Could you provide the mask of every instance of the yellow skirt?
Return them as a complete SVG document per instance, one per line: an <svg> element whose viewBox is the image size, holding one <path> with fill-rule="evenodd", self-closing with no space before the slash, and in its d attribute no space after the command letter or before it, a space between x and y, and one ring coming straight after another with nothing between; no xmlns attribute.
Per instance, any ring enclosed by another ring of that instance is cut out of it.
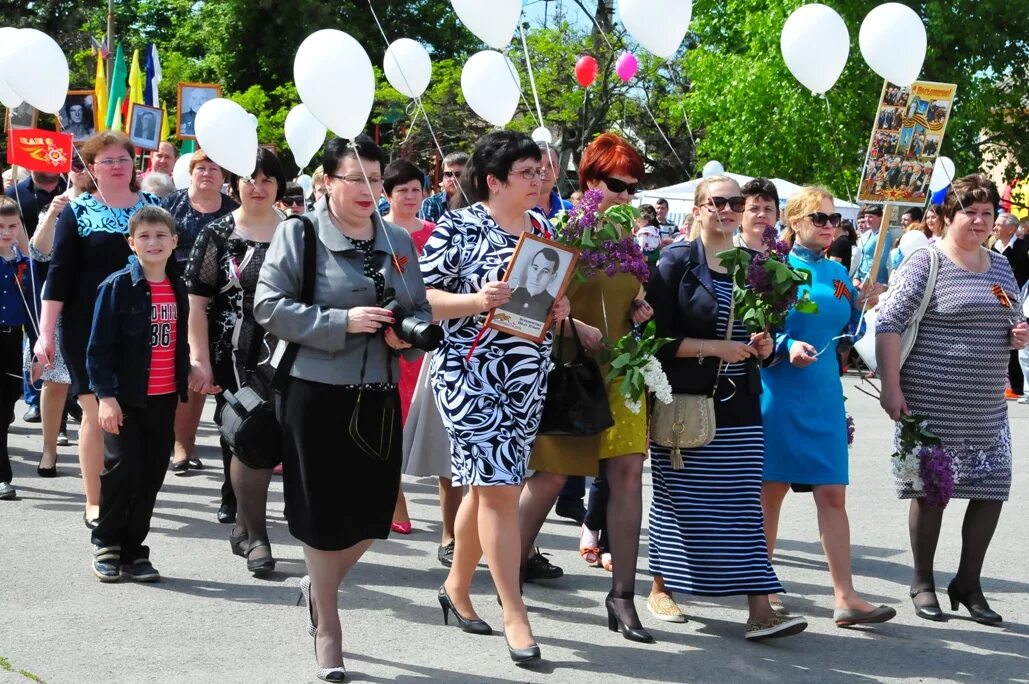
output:
<svg viewBox="0 0 1029 684"><path fill-rule="evenodd" d="M648 427L646 401L644 400L639 414L634 414L627 408L619 391L621 377L607 386L608 399L615 425L598 435L586 437L539 436L535 442L529 464L529 469L568 475L595 476L599 475L599 461L631 454L646 454L648 447L647 431Z"/></svg>

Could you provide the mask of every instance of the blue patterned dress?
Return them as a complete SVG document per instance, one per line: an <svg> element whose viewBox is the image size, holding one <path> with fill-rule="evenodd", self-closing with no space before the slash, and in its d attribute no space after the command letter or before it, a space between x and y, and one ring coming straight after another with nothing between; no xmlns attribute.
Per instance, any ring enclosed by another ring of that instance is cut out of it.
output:
<svg viewBox="0 0 1029 684"><path fill-rule="evenodd" d="M440 348L432 355L430 371L436 402L450 440L453 485L497 486L521 484L539 425L550 366L551 334L540 345L484 326L485 313L441 322L446 335ZM501 280L519 239L500 228L481 203L443 216L430 237L419 260L426 287L457 294L478 293L487 283ZM544 220L537 216L532 219L532 233L543 237Z"/></svg>

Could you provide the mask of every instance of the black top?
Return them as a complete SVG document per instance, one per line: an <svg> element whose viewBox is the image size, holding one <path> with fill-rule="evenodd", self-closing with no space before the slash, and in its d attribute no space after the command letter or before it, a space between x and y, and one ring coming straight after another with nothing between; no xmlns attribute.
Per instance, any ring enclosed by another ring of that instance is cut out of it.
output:
<svg viewBox="0 0 1029 684"><path fill-rule="evenodd" d="M1022 288L1029 279L1029 240L1022 238L1015 238L1002 253L1008 260L1010 264L1019 288Z"/></svg>
<svg viewBox="0 0 1029 684"><path fill-rule="evenodd" d="M218 210L210 213L204 213L195 209L189 200L188 190L181 190L175 192L164 200L163 206L176 220L178 235L178 244L175 250L174 258L184 270L194 244L203 227L233 211L238 207L237 203L226 195L221 194L221 205Z"/></svg>
<svg viewBox="0 0 1029 684"><path fill-rule="evenodd" d="M6 189L5 194L19 202L25 228L30 238L37 227L40 214L47 210L53 199L64 192L68 186L63 176L58 182L53 192L48 192L36 186L32 177Z"/></svg>
<svg viewBox="0 0 1029 684"><path fill-rule="evenodd" d="M829 250L829 256L839 258L843 266L849 273L852 261L852 246L850 242L849 236L845 234L833 240Z"/></svg>

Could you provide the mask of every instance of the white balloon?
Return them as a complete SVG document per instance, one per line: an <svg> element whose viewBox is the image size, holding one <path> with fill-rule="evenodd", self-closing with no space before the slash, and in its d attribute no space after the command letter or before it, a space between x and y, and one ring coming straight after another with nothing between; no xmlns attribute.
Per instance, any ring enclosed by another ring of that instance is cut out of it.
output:
<svg viewBox="0 0 1029 684"><path fill-rule="evenodd" d="M702 170L702 177L707 177L721 175L726 171L720 161L712 160L705 164Z"/></svg>
<svg viewBox="0 0 1029 684"><path fill-rule="evenodd" d="M256 124L249 113L239 104L224 98L214 98L204 103L195 115L195 132L198 146L202 148L209 158L223 168L241 177L250 177L255 170L258 141Z"/></svg>
<svg viewBox="0 0 1029 684"><path fill-rule="evenodd" d="M533 131L531 136L534 141L540 144L552 145L553 141L553 137L551 131L545 127L538 127Z"/></svg>
<svg viewBox="0 0 1029 684"><path fill-rule="evenodd" d="M6 60L11 52L16 40L18 29L4 26L6 27L0 27L0 103L9 108L13 109L21 104L23 100L13 90L7 82L4 75L9 71L6 64Z"/></svg>
<svg viewBox="0 0 1029 684"><path fill-rule="evenodd" d="M859 34L859 44L861 53L870 68L889 82L903 87L908 86L918 78L923 65L927 44L926 30L921 18L915 11L905 5L893 2L880 5L871 10L862 22Z"/></svg>
<svg viewBox="0 0 1029 684"><path fill-rule="evenodd" d="M38 110L52 114L57 112L65 103L69 82L69 72L67 60L63 51L53 39L44 33L35 29L26 28L18 30L5 53L2 66L6 83L15 94Z"/></svg>
<svg viewBox="0 0 1029 684"><path fill-rule="evenodd" d="M431 60L426 50L420 43L408 38L400 38L392 43L387 50L384 57L384 73L391 86L399 92L411 98L418 98L423 94L431 79L432 71Z"/></svg>
<svg viewBox="0 0 1029 684"><path fill-rule="evenodd" d="M899 248L902 255L906 257L913 253L917 249L928 246L929 242L927 238L922 231L913 230L905 233L901 238L899 244Z"/></svg>
<svg viewBox="0 0 1029 684"><path fill-rule="evenodd" d="M949 157L941 156L936 159L929 184L930 191L934 193L946 188L953 181L955 172L955 166L953 161Z"/></svg>
<svg viewBox="0 0 1029 684"><path fill-rule="evenodd" d="M177 190L189 189L191 182L191 176L189 167L194 153L190 152L181 156L177 159L173 168L172 176L174 184Z"/></svg>
<svg viewBox="0 0 1029 684"><path fill-rule="evenodd" d="M780 45L784 60L789 70L800 83L817 95L823 94L835 84L844 70L849 55L850 39L845 22L835 10L822 4L802 5L790 15L782 29Z"/></svg>
<svg viewBox="0 0 1029 684"><path fill-rule="evenodd" d="M286 118L284 126L285 136L298 167L305 168L324 143L327 132L326 127L313 116L304 104L300 104L291 109Z"/></svg>
<svg viewBox="0 0 1029 684"><path fill-rule="evenodd" d="M305 39L298 50L294 62L294 78L301 99L311 113L324 125L339 136L352 140L364 130L374 101L375 81L372 65L364 48L350 35L334 29L324 29L315 32Z"/></svg>
<svg viewBox="0 0 1029 684"><path fill-rule="evenodd" d="M506 125L513 117L517 109L521 94L520 78L512 63L507 57L496 51L485 50L472 55L463 67L461 79L462 92L468 104L477 115L495 126L501 127Z"/></svg>
<svg viewBox="0 0 1029 684"><path fill-rule="evenodd" d="M451 0L452 5L459 18L466 27L490 47L501 50L509 44L517 28L522 8L522 0Z"/></svg>
<svg viewBox="0 0 1029 684"><path fill-rule="evenodd" d="M622 21L628 32L647 50L657 56L668 59L674 56L682 43L688 29L692 14L692 0L620 0L619 9Z"/></svg>
<svg viewBox="0 0 1029 684"><path fill-rule="evenodd" d="M307 174L300 174L295 180L296 183L302 187L305 197L310 197L313 192L313 180L311 176Z"/></svg>

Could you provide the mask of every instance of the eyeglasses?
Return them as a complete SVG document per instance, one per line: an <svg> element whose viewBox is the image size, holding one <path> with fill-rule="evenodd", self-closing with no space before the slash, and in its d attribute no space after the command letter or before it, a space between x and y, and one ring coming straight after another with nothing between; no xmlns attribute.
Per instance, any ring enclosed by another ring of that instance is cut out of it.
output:
<svg viewBox="0 0 1029 684"><path fill-rule="evenodd" d="M125 156L121 157L108 159L97 160L93 163L107 168L111 168L115 166L126 165L131 165L133 161L131 157Z"/></svg>
<svg viewBox="0 0 1029 684"><path fill-rule="evenodd" d="M338 179L351 184L357 184L364 183L366 177L362 175L352 175L342 176L334 174L325 174L332 178ZM383 181L382 177L370 176L366 178L368 183L374 186L381 185Z"/></svg>
<svg viewBox="0 0 1029 684"><path fill-rule="evenodd" d="M510 176L516 176L521 178L526 181L531 182L535 180L541 179L546 175L546 170L540 166L536 168L512 169L509 173Z"/></svg>
<svg viewBox="0 0 1029 684"><path fill-rule="evenodd" d="M842 217L839 213L826 214L822 212L815 212L807 215L807 216L815 227L824 227L827 223L834 227L839 227Z"/></svg>
<svg viewBox="0 0 1029 684"><path fill-rule="evenodd" d="M607 177L600 178L612 193L618 194L625 192L630 195L635 195L639 188L639 182L629 183L615 178Z"/></svg>
<svg viewBox="0 0 1029 684"><path fill-rule="evenodd" d="M284 205L297 206L305 206L305 199L301 197L283 197L281 201Z"/></svg>
<svg viewBox="0 0 1029 684"><path fill-rule="evenodd" d="M713 207L715 211L720 211L724 209L727 204L732 212L743 212L745 205L745 198L741 196L737 196L729 198L714 196L709 199L709 204Z"/></svg>
<svg viewBox="0 0 1029 684"><path fill-rule="evenodd" d="M447 178L460 179L462 171L444 171L442 175L443 178Z"/></svg>

